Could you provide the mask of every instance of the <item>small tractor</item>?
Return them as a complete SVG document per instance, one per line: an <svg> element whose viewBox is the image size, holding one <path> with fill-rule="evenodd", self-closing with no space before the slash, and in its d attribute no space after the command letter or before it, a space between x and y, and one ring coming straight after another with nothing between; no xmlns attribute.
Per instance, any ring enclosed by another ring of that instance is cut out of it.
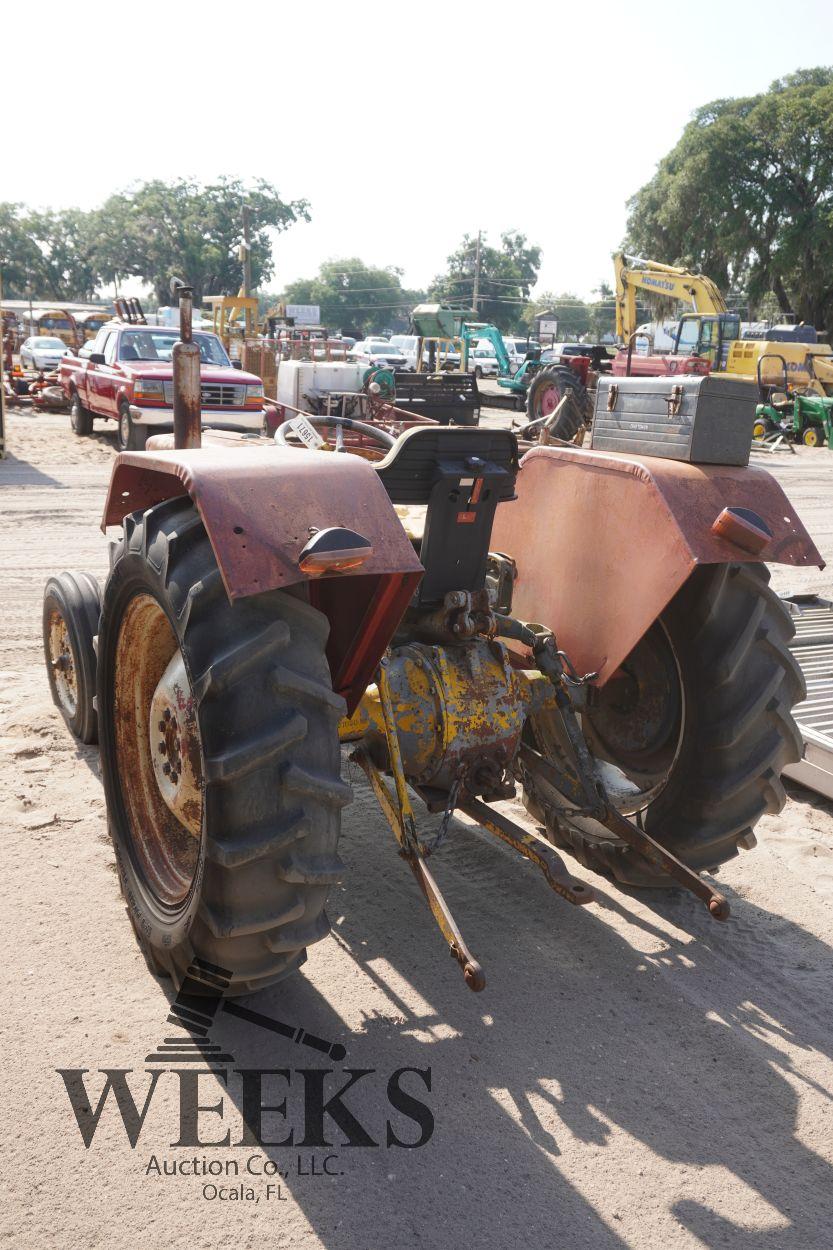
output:
<svg viewBox="0 0 833 1250"><path fill-rule="evenodd" d="M758 361L758 379L759 391L766 399L757 405L753 436L763 439L772 434L781 434L808 447L825 447L833 451L833 397L806 391L791 390L788 383L787 362L779 353L767 353ZM767 386L762 378L761 369L767 359L775 359L780 363L782 371L779 384Z"/></svg>
<svg viewBox="0 0 833 1250"><path fill-rule="evenodd" d="M338 853L341 814L352 793L342 774L341 744L368 779L396 841L469 988L481 991L486 978L434 876L444 840L472 836L451 817L458 810L537 866L554 893L575 906L592 902L593 890L560 857L565 849L584 867L628 886L684 887L722 921L730 906L705 873L754 845L754 825L785 802L780 772L802 752L791 709L805 695L801 674L787 646L794 629L761 561L821 565L819 554L778 484L762 469L537 445L519 460L516 437L509 430L423 425L393 436L368 424L354 447L350 421L333 414L309 418L318 430L336 431L334 448L292 447L285 426L270 438L202 433L186 287L180 293L184 329L175 350L175 432L116 458L102 524L120 529L103 594L90 576L65 572L49 579L44 599L44 643L52 693L70 728L84 741L98 740L109 824L127 911L151 968L181 983L194 956L230 972L229 994L250 994L298 969L308 947L328 934L327 895L345 870ZM532 820L520 825L494 805L519 791ZM417 801L438 816L427 834L414 812Z"/></svg>

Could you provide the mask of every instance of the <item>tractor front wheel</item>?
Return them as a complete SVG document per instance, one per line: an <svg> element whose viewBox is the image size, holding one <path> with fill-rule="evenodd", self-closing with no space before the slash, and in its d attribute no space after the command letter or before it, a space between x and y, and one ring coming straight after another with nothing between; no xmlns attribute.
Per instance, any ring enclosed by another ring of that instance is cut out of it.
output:
<svg viewBox="0 0 833 1250"><path fill-rule="evenodd" d="M532 421L551 416L569 389L576 402L563 413L550 431L553 436L566 441L572 440L581 428L588 405L587 392L579 377L571 369L560 366L542 369L533 377L527 393L526 408L528 419Z"/></svg>
<svg viewBox="0 0 833 1250"><path fill-rule="evenodd" d="M43 636L45 657L51 694L69 729L80 742L90 744L97 741L97 720L95 706L96 664L94 640L97 635L100 609L100 593L97 581L90 574L65 571L48 579L44 590L43 611Z"/></svg>
<svg viewBox="0 0 833 1250"><path fill-rule="evenodd" d="M287 976L305 960L307 947L329 933L325 899L343 867L337 855L341 808L351 796L341 777L338 726L345 702L333 692L325 650L328 633L327 617L290 591L271 591L230 604L202 521L189 499L177 498L125 519L124 533L104 593L99 634L97 703L103 780L123 894L138 938L153 969L171 974L178 987L195 955L223 969L230 979L229 994L254 992Z"/></svg>
<svg viewBox="0 0 833 1250"><path fill-rule="evenodd" d="M779 774L785 766L802 758L802 741L790 711L806 695L802 674L787 644L795 632L789 613L768 585L769 573L763 564L727 564L697 568L661 616L603 687L593 692L582 720L583 733L595 758L615 767L601 770L618 808L696 871L712 870L754 843L753 828L763 814L779 812L786 798ZM671 881L629 846L592 819L558 814L565 802L538 776L526 778L525 804L558 844L569 848L583 864L629 885L668 886ZM556 714L534 716L526 729L529 741L558 767L565 758Z"/></svg>

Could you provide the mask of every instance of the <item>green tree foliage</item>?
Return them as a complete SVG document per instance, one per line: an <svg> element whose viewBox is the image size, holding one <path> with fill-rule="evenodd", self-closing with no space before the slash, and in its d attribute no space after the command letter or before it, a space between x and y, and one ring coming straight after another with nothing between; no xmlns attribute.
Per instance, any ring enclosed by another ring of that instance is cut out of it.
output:
<svg viewBox="0 0 833 1250"><path fill-rule="evenodd" d="M274 186L260 178L249 184L223 177L207 187L184 179L169 185L155 180L109 198L101 208L88 213L75 209L39 212L14 203L0 203L0 258L6 295L21 298L29 275L35 297L85 301L91 299L96 289L132 275L153 286L159 302L169 302L169 280L174 273L193 283L197 304L208 294L236 293L241 285L242 203L249 206L252 278L255 287L268 280L273 272L270 231L283 231L296 221L310 219L306 200L283 202Z"/></svg>
<svg viewBox="0 0 833 1250"><path fill-rule="evenodd" d="M499 247L491 247L483 240L481 244L479 299L476 319L494 324L504 332L522 323L529 294L536 281L541 259L541 247L529 245L525 234L510 231L502 233ZM472 308L477 245L474 237L465 235L459 248L447 258L447 270L433 279L430 288L430 297L439 302L451 302L467 308Z"/></svg>
<svg viewBox="0 0 833 1250"><path fill-rule="evenodd" d="M627 249L670 263L681 263L709 274L725 292L730 286L747 292L752 306L760 305L771 292L781 311L833 332L833 103L833 68L804 69L774 82L768 92L750 98L718 100L697 110L674 149L661 161L654 177L629 202Z"/></svg>
<svg viewBox="0 0 833 1250"><path fill-rule="evenodd" d="M276 188L261 178L248 185L237 179L222 178L207 187L184 179L169 185L159 181L148 182L130 192L111 196L97 213L99 243L96 254L99 271L112 281L114 275L135 275L153 286L159 302L168 302L170 275L179 274L193 285L196 304L209 294L235 294L241 286L239 247L242 240L241 208L244 202L249 206L252 280L254 288L269 280L274 270L269 234L270 230L282 231L298 220L309 220L307 201L282 202Z"/></svg>
<svg viewBox="0 0 833 1250"><path fill-rule="evenodd" d="M4 203L0 205L0 263L3 271L4 291L8 298L24 298L27 279L37 297L84 301L92 298L98 280L93 257L93 236L89 214L73 209L40 212L26 209L20 204Z"/></svg>
<svg viewBox="0 0 833 1250"><path fill-rule="evenodd" d="M323 263L315 277L297 280L289 285L284 294L285 303L320 305L322 323L331 329L356 330L360 332L379 331L392 323L405 327L414 305L424 299L424 292L403 288L401 280L402 271L393 267L379 268L366 265L359 257L330 259Z"/></svg>

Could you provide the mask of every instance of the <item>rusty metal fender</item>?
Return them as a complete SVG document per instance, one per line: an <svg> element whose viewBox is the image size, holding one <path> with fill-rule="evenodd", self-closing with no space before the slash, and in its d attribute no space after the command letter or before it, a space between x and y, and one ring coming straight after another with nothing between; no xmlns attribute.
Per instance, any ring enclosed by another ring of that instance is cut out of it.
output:
<svg viewBox="0 0 833 1250"><path fill-rule="evenodd" d="M513 598L513 616L550 627L580 672L597 672L603 685L699 564L758 561L824 568L824 562L780 485L769 473L757 467L703 466L653 457L633 457L574 448L537 447L523 457L517 483L517 500L498 505L491 548L511 555L517 563L518 575ZM712 528L726 508L750 510L764 520L772 536L755 554Z"/></svg>
<svg viewBox="0 0 833 1250"><path fill-rule="evenodd" d="M201 515L230 600L309 582L309 600L327 614L331 627L328 653L334 688L346 697L350 711L356 706L424 571L375 471L367 461L357 456L285 449L257 441L248 446L238 438L232 448L215 444L201 448L121 453L115 461L101 528L122 524L124 516L176 496L189 495ZM313 531L335 526L357 529L372 544L372 556L354 572L311 580L299 569L298 558Z"/></svg>

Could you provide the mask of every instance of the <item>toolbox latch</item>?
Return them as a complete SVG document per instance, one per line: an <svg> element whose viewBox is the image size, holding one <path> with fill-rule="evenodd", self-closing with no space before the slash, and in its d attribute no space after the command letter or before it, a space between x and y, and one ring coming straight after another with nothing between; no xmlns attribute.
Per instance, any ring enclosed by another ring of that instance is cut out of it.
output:
<svg viewBox="0 0 833 1250"><path fill-rule="evenodd" d="M675 384L671 389L670 394L665 397L667 408L667 414L669 418L676 416L679 412L682 403L683 393L683 388L681 384Z"/></svg>

